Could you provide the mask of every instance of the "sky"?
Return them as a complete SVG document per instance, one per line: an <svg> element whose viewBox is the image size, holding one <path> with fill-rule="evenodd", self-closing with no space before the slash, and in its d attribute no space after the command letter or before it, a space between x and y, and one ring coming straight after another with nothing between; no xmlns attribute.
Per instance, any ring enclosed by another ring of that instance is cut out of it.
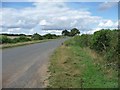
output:
<svg viewBox="0 0 120 90"><path fill-rule="evenodd" d="M9 33L20 34L18 33L27 34L31 34L38 33L42 35L49 33L54 34L60 35L62 31L62 30L66 29L69 30L73 28L76 28L80 30L81 34L91 34L101 29L117 29L118 25L118 3L116 2L66 2L62 1L64 2L2 2L0 5L3 7L0 7L0 13L2 14L2 18L0 18L0 33Z"/></svg>

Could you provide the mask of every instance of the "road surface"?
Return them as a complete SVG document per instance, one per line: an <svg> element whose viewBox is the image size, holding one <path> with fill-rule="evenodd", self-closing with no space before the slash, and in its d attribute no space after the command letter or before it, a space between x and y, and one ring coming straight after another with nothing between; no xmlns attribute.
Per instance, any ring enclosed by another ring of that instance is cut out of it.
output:
<svg viewBox="0 0 120 90"><path fill-rule="evenodd" d="M49 61L49 57L57 47L61 45L66 39L57 39L59 40L55 40L42 43L33 44L25 46L15 47L16 48L3 49L2 54L2 82L3 88L39 88L44 87L43 78L45 78L45 75L46 67Z"/></svg>

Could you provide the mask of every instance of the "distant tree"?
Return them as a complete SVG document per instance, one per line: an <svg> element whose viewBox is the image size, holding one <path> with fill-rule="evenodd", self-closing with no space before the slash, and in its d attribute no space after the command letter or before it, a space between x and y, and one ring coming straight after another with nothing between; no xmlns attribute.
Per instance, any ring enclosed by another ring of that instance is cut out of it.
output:
<svg viewBox="0 0 120 90"><path fill-rule="evenodd" d="M60 37L58 35L54 34L52 34L52 38L54 39Z"/></svg>
<svg viewBox="0 0 120 90"><path fill-rule="evenodd" d="M54 39L59 37L59 36L55 34L51 34L50 33L46 34L43 36L45 40L46 39Z"/></svg>
<svg viewBox="0 0 120 90"><path fill-rule="evenodd" d="M19 34L19 36L27 36L24 34Z"/></svg>
<svg viewBox="0 0 120 90"><path fill-rule="evenodd" d="M73 28L70 33L70 36L74 36L78 34L80 34L80 32L77 28Z"/></svg>
<svg viewBox="0 0 120 90"><path fill-rule="evenodd" d="M62 31L62 35L65 36L69 36L70 32L65 29L65 30Z"/></svg>
<svg viewBox="0 0 120 90"><path fill-rule="evenodd" d="M35 40L42 40L43 39L42 36L37 33L36 33L32 35L32 39Z"/></svg>
<svg viewBox="0 0 120 90"><path fill-rule="evenodd" d="M49 33L47 35L46 33L43 37L46 39L52 39L57 35L53 34L55 35Z"/></svg>

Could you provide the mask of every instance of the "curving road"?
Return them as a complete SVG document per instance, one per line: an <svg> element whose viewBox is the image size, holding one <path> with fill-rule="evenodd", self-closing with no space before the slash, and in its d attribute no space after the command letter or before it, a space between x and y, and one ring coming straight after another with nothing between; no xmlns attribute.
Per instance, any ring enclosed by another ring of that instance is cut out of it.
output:
<svg viewBox="0 0 120 90"><path fill-rule="evenodd" d="M45 78L45 75L46 67L49 61L49 57L55 49L63 43L66 39L57 39L59 40L47 41L49 42L40 43L24 46L17 47L13 48L5 49L2 50L2 82L3 88L39 88L44 87L43 78Z"/></svg>

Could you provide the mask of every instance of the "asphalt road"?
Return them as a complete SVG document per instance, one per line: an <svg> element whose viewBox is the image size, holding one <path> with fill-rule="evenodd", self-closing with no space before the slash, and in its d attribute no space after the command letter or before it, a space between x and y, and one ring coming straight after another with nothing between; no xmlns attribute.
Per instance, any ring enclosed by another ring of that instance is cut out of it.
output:
<svg viewBox="0 0 120 90"><path fill-rule="evenodd" d="M41 43L33 44L25 46L15 47L16 48L3 49L2 52L2 87L5 88L39 88L44 87L43 78L44 78L46 74L45 75L46 65L47 65L49 61L49 57L57 47L61 45L66 39L57 39L59 40L55 40Z"/></svg>

